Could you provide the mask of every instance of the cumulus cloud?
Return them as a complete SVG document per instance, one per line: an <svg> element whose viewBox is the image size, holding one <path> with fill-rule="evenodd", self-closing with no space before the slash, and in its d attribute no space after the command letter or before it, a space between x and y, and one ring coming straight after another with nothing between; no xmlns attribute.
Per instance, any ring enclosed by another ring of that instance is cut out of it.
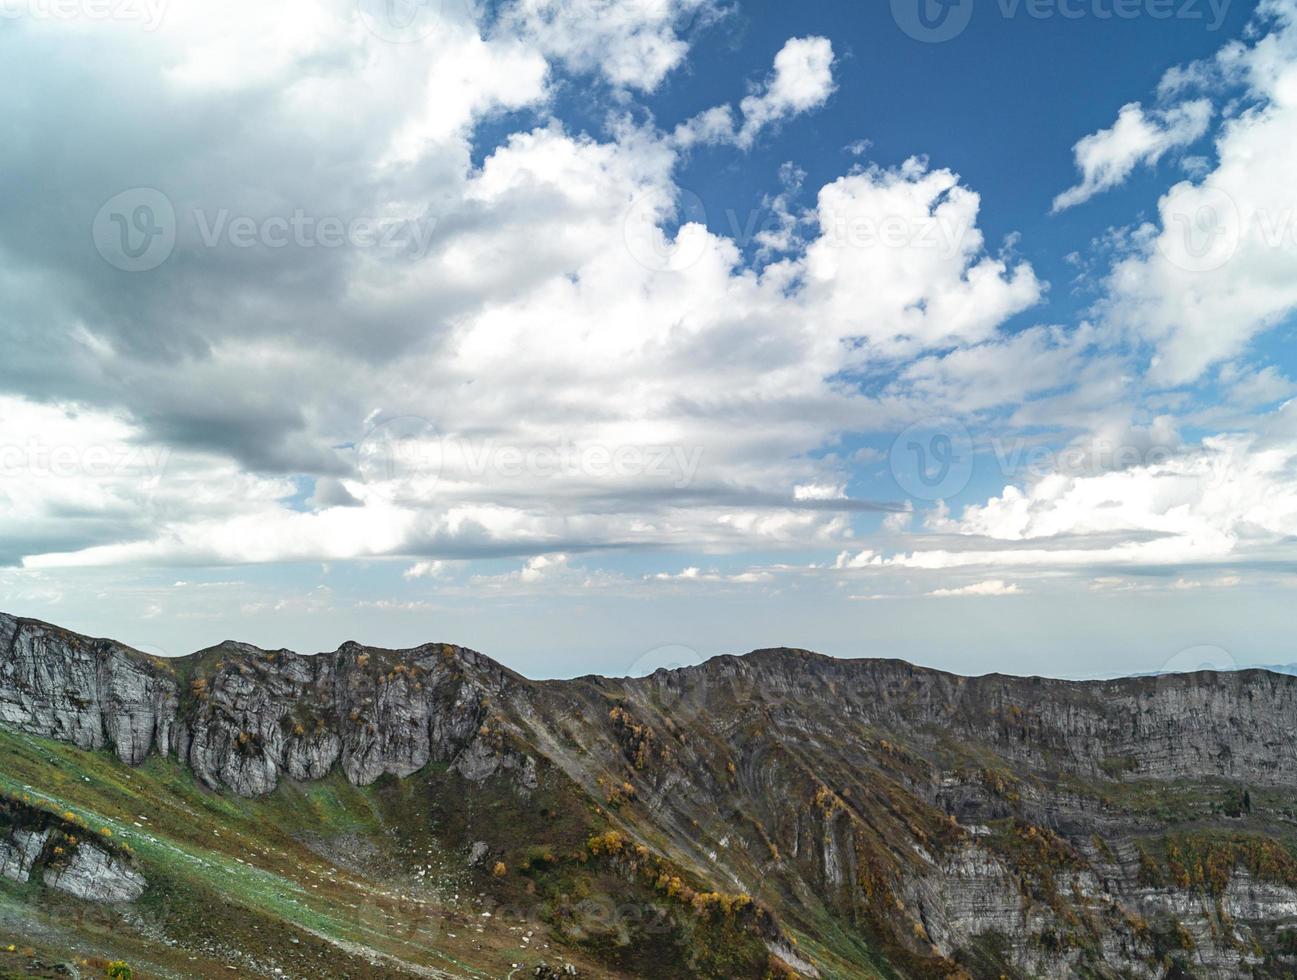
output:
<svg viewBox="0 0 1297 980"><path fill-rule="evenodd" d="M658 87L667 75L682 63L689 48L686 31L722 15L723 7L714 0L519 0L505 8L499 31L520 36L546 56L560 61L571 70L598 74L614 85L648 92Z"/></svg>
<svg viewBox="0 0 1297 980"><path fill-rule="evenodd" d="M873 167L838 179L820 189L815 216L819 233L807 246L804 262L780 264L774 271L804 281L804 303L842 337L855 337L868 344L859 349L862 356L907 357L929 349L989 341L1003 320L1036 304L1044 290L1030 265L987 253L977 220L981 204L979 195L962 185L958 175L947 169L930 169L924 160L913 158L895 169Z"/></svg>
<svg viewBox="0 0 1297 980"><path fill-rule="evenodd" d="M878 566L933 571L966 568L1185 568L1231 563L1247 566L1289 562L1285 545L1297 531L1297 499L1293 479L1297 471L1297 437L1291 404L1267 419L1266 432L1207 437L1201 444L1136 465L1102 472L1054 472L1025 486L1011 485L983 503L966 506L958 516L939 515L930 525L937 533L917 547L887 556L870 552L839 558L841 568Z"/></svg>
<svg viewBox="0 0 1297 980"><path fill-rule="evenodd" d="M712 585L727 584L751 585L773 582L776 577L773 571L762 569L749 569L738 573L728 574L715 570L704 570L696 566L689 566L678 573L662 572L643 577L648 582L683 584L695 583Z"/></svg>
<svg viewBox="0 0 1297 980"><path fill-rule="evenodd" d="M1016 583L1007 583L999 578L975 583L961 587L936 589L927 594L934 597L990 597L1022 594L1022 591Z"/></svg>
<svg viewBox="0 0 1297 980"><path fill-rule="evenodd" d="M1297 193L1286 162L1297 133L1297 7L1288 0L1263 3L1262 16L1273 21L1273 30L1258 36L1253 45L1231 44L1217 59L1246 88L1245 108L1223 124L1216 138L1216 166L1199 179L1177 183L1158 202L1157 219L1139 232L1133 252L1114 267L1100 311L1109 327L1152 348L1149 380L1156 385L1176 386L1195 382L1212 366L1243 354L1253 338L1283 321L1297 306L1297 280L1291 273L1297 261Z"/></svg>
<svg viewBox="0 0 1297 980"><path fill-rule="evenodd" d="M675 141L683 148L697 143L731 143L743 149L751 149L762 131L784 120L824 106L835 89L833 74L834 54L831 41L823 37L790 38L776 56L772 75L740 102L738 114L743 121L737 124L734 110L728 105L715 106L676 128Z"/></svg>
<svg viewBox="0 0 1297 980"><path fill-rule="evenodd" d="M425 578L439 578L446 572L446 563L441 561L420 561L409 567L403 574L405 579L410 580Z"/></svg>
<svg viewBox="0 0 1297 980"><path fill-rule="evenodd" d="M205 512L213 523L227 521L256 508L275 505L295 491L290 481L247 474L229 459L151 442L125 412L108 412L74 404L46 405L0 394L0 564L15 563L30 555L113 546L109 543L148 540L165 531L165 514Z"/></svg>
<svg viewBox="0 0 1297 980"><path fill-rule="evenodd" d="M1212 104L1206 98L1183 103L1170 109L1146 111L1140 103L1129 103L1120 110L1117 121L1112 127L1084 137L1074 147L1075 160L1082 177L1081 183L1057 196L1052 209L1057 213L1085 202L1097 194L1122 184L1139 164L1154 165L1169 151L1191 145L1205 135L1212 116Z"/></svg>
<svg viewBox="0 0 1297 980"><path fill-rule="evenodd" d="M672 129L629 110L595 133L574 131L552 111L565 71L599 76L629 105L684 64L688 21L708 4L535 3L512 4L488 29L465 9L399 45L379 36L348 4L324 18L293 8L252 7L254 65L236 71L246 43L190 13L112 51L79 30L24 24L0 38L0 110L25 133L55 126L71 139L0 144L0 165L32 192L0 199L0 408L8 457L0 457L0 561L36 570L96 565L195 565L398 558L410 588L456 581L444 561L504 557L521 566L463 584L500 593L532 589L766 587L798 572L769 567L726 572L691 557L682 571L608 577L567 557L664 548L712 554L769 548L843 554L822 576L913 575L913 594L980 594L1019 567L1083 571L1267 560L1292 532L1291 448L1280 411L1267 431L1242 426L1185 447L1173 407L1139 404L1138 343L1156 347L1155 378L1174 384L1218 362L1230 412L1275 406L1292 386L1239 354L1244 343L1295 304L1289 253L1242 234L1243 261L1196 273L1167 258L1177 212L1164 200L1157 223L1130 233L1094 323L1004 326L1042 301L1047 288L1027 262L984 238L980 196L953 171L917 157L892 167L857 167L799 198L802 176L789 165L759 260L691 203L678 178L688 140L749 145L783 121L822 106L834 91L833 48L826 38L793 38L749 96ZM1015 473L979 504L929 512L858 490L860 470L886 470L887 448L857 442L941 412L965 415L983 452L1012 470L1016 443L1071 452L1026 480ZM1256 102L1222 126L1215 168L1187 189L1227 193L1244 210L1284 203L1293 62L1282 30L1230 55ZM155 270L131 274L105 261L87 232L104 201L135 186L159 189L176 209L175 251ZM1164 155L1193 120L1141 111L1143 142L1117 126L1081 168L1092 190ZM118 473L45 475L31 457L12 454L32 436L56 445L166 454L160 478L127 460ZM18 94L57 73L84 94L42 105ZM396 237L393 249L358 235L356 221ZM484 123L505 119L509 131L479 146ZM328 218L343 229L338 247L319 240ZM1138 450L1119 464L1104 455L1110 443ZM283 219L290 244L278 247L266 232ZM252 228L247 246L230 239L232 222ZM953 585L924 575L968 568Z"/></svg>
<svg viewBox="0 0 1297 980"><path fill-rule="evenodd" d="M1028 265L989 255L975 226L980 200L953 173L918 162L852 174L827 187L781 260L753 268L734 239L680 217L679 147L659 129L617 118L603 137L574 133L546 114L555 66L600 72L631 89L659 85L675 54L638 77L617 65L624 50L684 51L665 40L688 5L608 6L589 30L568 19L569 6L522 3L486 32L466 14L429 23L426 34L395 45L354 14L292 23L274 7L252 10L265 51L252 72L229 73L239 40L185 19L127 43L131 57L117 57L83 38L25 26L5 35L2 73L64 72L85 82L86 97L39 108L0 85L0 101L12 126L113 136L114 155L88 155L76 141L0 146L0 160L32 193L0 202L0 285L11 302L0 313L0 338L14 355L0 364L0 386L28 410L41 404L120 417L135 440L176 450L175 487L191 457L233 475L163 510L123 500L112 514L63 525L55 537L11 538L6 559L34 566L322 561L397 556L432 560L614 548L830 545L850 533L853 514L879 506L845 494L849 463L821 450L848 430L889 423L902 412L834 379L872 360L993 337L999 322L1036 302L1042 289ZM124 188L156 186L175 210L175 250L153 271L123 272L86 235L100 207ZM821 104L832 89L830 45L816 38L791 41L743 111L764 126ZM530 106L538 115L472 159L473 127L497 113ZM161 94L125 108L101 94L139 84Z"/></svg>

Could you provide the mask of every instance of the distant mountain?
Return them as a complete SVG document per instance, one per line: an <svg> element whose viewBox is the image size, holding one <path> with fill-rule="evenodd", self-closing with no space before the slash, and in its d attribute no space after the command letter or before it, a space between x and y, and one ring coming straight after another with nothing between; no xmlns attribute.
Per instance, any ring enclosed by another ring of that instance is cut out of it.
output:
<svg viewBox="0 0 1297 980"><path fill-rule="evenodd" d="M1159 671L1145 672L1123 675L1127 677L1152 677L1194 673L1200 670L1212 670L1222 672L1249 671L1261 671L1292 676L1297 676L1297 664L1281 665L1223 666L1216 666L1193 669L1185 669L1169 671Z"/></svg>
<svg viewBox="0 0 1297 980"><path fill-rule="evenodd" d="M310 657L231 642L171 661L41 623L0 615L0 975L61 976L125 960L138 976L819 978L1294 977L1297 969L1297 678L1258 670L1077 682L996 676L969 679L889 660L837 660L798 650L766 650L639 678L530 682L479 653L440 643L397 652L350 644Z"/></svg>
<svg viewBox="0 0 1297 980"><path fill-rule="evenodd" d="M1260 668L1271 672L1297 676L1297 664L1288 664L1284 665L1268 665Z"/></svg>

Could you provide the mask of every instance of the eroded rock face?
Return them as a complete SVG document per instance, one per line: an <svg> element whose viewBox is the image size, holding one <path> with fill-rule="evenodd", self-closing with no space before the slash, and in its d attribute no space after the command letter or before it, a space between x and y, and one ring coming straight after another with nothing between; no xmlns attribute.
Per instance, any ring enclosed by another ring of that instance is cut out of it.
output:
<svg viewBox="0 0 1297 980"><path fill-rule="evenodd" d="M1297 975L1297 959L1277 950L1297 889L1297 876L1259 881L1237 861L1221 894L1201 882L1182 888L1166 870L1167 813L1189 806L1177 832L1265 836L1275 820L1287 822L1280 804L1251 821L1222 819L1226 803L1207 804L1198 788L1182 803L1180 783L1254 788L1297 797L1297 743L1288 734L1297 723L1297 681L1256 671L1082 683L1004 677L962 678L897 662L832 660L801 651L775 649L632 680L588 678L544 688L542 702L519 712L548 756L593 792L590 759L620 759L657 832L728 887L781 888L868 930L905 976L952 976L955 962L976 975L1163 977L1172 961L1203 978L1249 977L1264 955L1266 976ZM1145 886L1145 849L1163 861L1159 885ZM1127 783L1141 785L1139 805L1122 790Z"/></svg>
<svg viewBox="0 0 1297 980"><path fill-rule="evenodd" d="M110 641L88 639L53 627L0 615L0 723L69 742L88 750L110 745L128 764L140 764L154 748L162 752L169 750L177 703L177 685L143 655Z"/></svg>
<svg viewBox="0 0 1297 980"><path fill-rule="evenodd" d="M18 882L28 882L34 864L42 852L50 835L48 830L40 831L15 829L5 838L0 840L0 875Z"/></svg>
<svg viewBox="0 0 1297 980"><path fill-rule="evenodd" d="M1090 682L1001 676L966 678L897 661L833 659L802 651L767 650L740 657L719 657L696 669L661 672L628 685L628 696L673 706L671 712L700 717L747 698L813 732L818 728L815 717L862 719L876 725L911 731L925 728L993 746L1000 755L1032 765L1060 765L1090 775L1164 779L1213 775L1267 785L1297 784L1297 740L1291 736L1293 718L1297 718L1297 678L1258 670L1218 673L1208 672Z"/></svg>
<svg viewBox="0 0 1297 980"><path fill-rule="evenodd" d="M136 868L128 850L119 850L108 840L89 842L83 826L32 803L5 795L0 800L0 875L23 884L37 877L47 885L84 899L105 902L131 902L142 895L147 885L145 878Z"/></svg>
<svg viewBox="0 0 1297 980"><path fill-rule="evenodd" d="M120 859L90 844L80 844L63 864L50 866L45 869L43 879L46 885L85 900L110 903L133 902L143 894L147 884L145 878Z"/></svg>
<svg viewBox="0 0 1297 980"><path fill-rule="evenodd" d="M499 740L480 736L493 697L520 679L486 657L439 643L407 651L382 651L348 643L332 654L307 656L231 643L172 662L150 657L110 641L87 639L57 628L0 614L0 723L93 750L109 746L126 763L137 766L153 751L178 756L206 785L253 797L271 792L282 778L320 780L338 765L354 784L367 785L386 774L406 778L432 761L448 763L476 783L501 771L512 775L522 792L535 787L535 761Z"/></svg>
<svg viewBox="0 0 1297 980"><path fill-rule="evenodd" d="M1297 919L1297 874L1271 862L1231 858L1213 880L1186 886L1168 864L1165 812L1188 806L1180 825L1263 836L1290 820L1297 793L1297 678L1252 671L1083 684L1007 677L967 679L891 661L839 661L791 650L767 651L633 680L526 681L477 653L439 643L397 652L345 644L333 653L307 656L231 643L167 663L111 643L0 615L0 723L90 748L111 747L125 762L139 763L152 751L174 754L209 786L252 797L272 791L281 779L318 780L337 767L355 784L408 775L435 761L477 787L502 778L524 799L538 785L538 770L562 772L595 803L617 808L619 820L728 893L779 893L812 921L823 914L863 931L909 976L989 975L1162 977L1168 957L1205 977L1297 975L1297 954L1269 953ZM88 853L45 877L55 887L121 902L140 885L112 855ZM31 875L35 843L0 839L0 874ZM1265 788L1271 810L1248 823L1247 788ZM1201 795L1225 786L1239 798L1205 807ZM472 845L470 864L484 863L488 844ZM1159 853L1160 871L1146 875L1150 851ZM1185 780L1193 785L1187 802L1172 791Z"/></svg>

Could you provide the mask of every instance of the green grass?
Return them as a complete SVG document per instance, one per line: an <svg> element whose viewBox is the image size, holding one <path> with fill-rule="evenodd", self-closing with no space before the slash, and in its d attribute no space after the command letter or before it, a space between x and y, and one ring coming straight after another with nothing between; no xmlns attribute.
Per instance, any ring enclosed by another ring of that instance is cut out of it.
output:
<svg viewBox="0 0 1297 980"><path fill-rule="evenodd" d="M320 959L351 963L351 976L403 976L403 970L377 957L390 956L464 977L502 977L521 954L511 920L496 916L478 933L477 892L459 856L440 853L423 809L431 782L447 779L443 767L433 767L407 780L385 779L368 788L352 787L340 773L306 786L285 781L275 793L256 801L208 791L175 761L154 756L136 770L125 766L107 751L87 752L49 740L0 728L0 791L61 815L69 811L93 830L110 829L114 843L130 847L150 885L138 908L172 934L199 943L235 945L271 959L312 949ZM353 872L326 859L339 842L361 842L361 853L394 854L395 875ZM47 893L34 884L8 892L8 899L36 917ZM450 882L444 889L420 885L400 867L399 855L416 855L433 880ZM438 891L458 892L461 898L443 902ZM202 962L185 967L205 975Z"/></svg>
<svg viewBox="0 0 1297 980"><path fill-rule="evenodd" d="M666 929L644 929L635 914L610 925L598 910L629 906L647 910L670 903L632 873L583 858L590 835L609 828L611 817L554 770L544 770L539 789L521 797L506 776L471 789L444 765L432 764L408 779L385 776L369 787L353 787L339 771L308 785L285 780L266 798L248 799L208 790L174 760L153 756L137 769L124 766L109 751L87 752L50 740L0 728L0 792L110 835L115 846L128 848L150 885L132 912L172 939L174 947L148 943L126 919L114 924L111 911L85 919L81 904L36 885L7 889L5 901L37 931L62 936L68 950L140 964L138 975L227 976L230 964L260 973L277 964L290 973L358 977L415 975L403 963L463 978L504 977L516 962L571 961L588 977L696 975L686 963L729 964L742 948L743 969L716 966L714 976L750 975L750 963L766 958L762 941L727 921L706 922L685 906L668 909ZM467 848L477 839L490 843L490 857L476 870L466 868ZM502 878L490 874L497 859L508 869Z"/></svg>

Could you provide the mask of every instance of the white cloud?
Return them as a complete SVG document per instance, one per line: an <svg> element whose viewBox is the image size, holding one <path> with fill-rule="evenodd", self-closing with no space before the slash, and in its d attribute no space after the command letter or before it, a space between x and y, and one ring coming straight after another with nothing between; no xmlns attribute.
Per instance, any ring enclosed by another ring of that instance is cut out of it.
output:
<svg viewBox="0 0 1297 980"><path fill-rule="evenodd" d="M980 582L961 587L936 589L928 593L931 597L993 597L1022 594L1022 591L1017 584L1009 583L999 579L993 579Z"/></svg>
<svg viewBox="0 0 1297 980"><path fill-rule="evenodd" d="M715 570L704 571L696 566L690 566L677 573L662 572L646 576L644 581L662 583L691 583L733 585L751 585L772 583L776 577L772 571L765 569L750 569L738 573L728 574Z"/></svg>
<svg viewBox="0 0 1297 980"><path fill-rule="evenodd" d="M905 532L913 523L914 513L912 502L906 501L907 506L905 510L892 513L885 516L882 523L883 530L895 533Z"/></svg>
<svg viewBox="0 0 1297 980"><path fill-rule="evenodd" d="M742 125L736 125L734 110L728 105L717 106L705 111L677 128L674 138L679 146L688 147L698 143L731 143L744 149L751 148L762 131L784 120L823 106L835 90L833 74L834 53L830 40L823 37L790 38L775 57L773 73L755 92L742 100L739 107Z"/></svg>
<svg viewBox="0 0 1297 980"><path fill-rule="evenodd" d="M255 38L210 23L213 15L192 10L118 46L22 26L0 39L0 80L65 75L83 97L41 107L0 83L0 110L17 129L113 134L114 154L94 158L75 141L0 145L0 165L31 186L31 194L0 203L0 337L7 347L0 382L13 396L13 433L47 433L66 408L115 426L112 443L170 448L172 465L150 494L134 476L101 486L76 480L49 495L29 471L4 485L12 517L0 559L33 567L333 561L398 556L417 562L601 548L840 548L853 532L852 460L830 451L844 433L889 428L941 397L936 366L915 373L893 397L871 397L841 379L928 355L955 372L964 346L986 379L1033 347L1065 377L1078 339L1058 334L1000 338L1000 324L1039 301L1044 288L1027 263L989 252L977 226L981 200L953 173L918 160L855 171L821 189L809 211L793 212L800 176L787 166L776 210L789 221L765 242L779 261L748 263L738 242L678 213L680 146L631 111L597 136L575 134L546 114L562 69L596 73L630 93L658 85L686 54L685 20L712 7L698 2L518 4L485 32L464 7L407 44L387 42L342 0L327 15L294 17L297 8L248 7ZM436 232L423 253L205 245L193 213L271 220L300 207L313 219L357 215L427 220ZM156 274L121 274L92 253L85 231L102 203L123 188L148 184L166 191L181 218L175 254ZM738 106L738 140L821 106L833 91L833 48L826 38L793 38L776 56L772 73ZM482 121L527 106L540 116L476 154L470 140ZM66 228L29 202L63 200Z"/></svg>
<svg viewBox="0 0 1297 980"><path fill-rule="evenodd" d="M847 499L845 484L806 484L795 486L794 491L794 500L843 500Z"/></svg>
<svg viewBox="0 0 1297 980"><path fill-rule="evenodd" d="M1100 310L1109 329L1151 346L1153 353L1148 378L1153 385L1184 385L1196 380L1213 365L1240 355L1254 337L1280 323L1297 308L1297 218L1297 189L1287 162L1297 136L1297 31L1292 0L1263 3L1262 14L1275 18L1275 28L1250 45L1227 45L1217 60L1247 88L1248 107L1223 124L1216 138L1216 167L1199 180L1178 183L1158 203L1158 220L1138 233L1134 252L1114 266Z"/></svg>
<svg viewBox="0 0 1297 980"><path fill-rule="evenodd" d="M406 580L413 580L423 578L438 578L445 574L447 566L444 561L420 561L411 566L402 574Z"/></svg>
<svg viewBox="0 0 1297 980"><path fill-rule="evenodd" d="M750 146L762 129L785 118L807 112L824 104L835 89L832 70L834 55L831 42L825 37L791 38L775 57L773 78L769 79L764 90L743 99L739 106L744 118L743 128L738 136L739 146Z"/></svg>
<svg viewBox="0 0 1297 980"><path fill-rule="evenodd" d="M517 0L503 11L501 30L524 38L547 56L561 61L572 70L600 74L613 85L645 91L656 89L666 76L683 62L689 45L677 30L691 21L700 22L721 15L720 7L712 0Z"/></svg>
<svg viewBox="0 0 1297 980"><path fill-rule="evenodd" d="M526 583L535 583L568 571L568 556L563 554L537 556L529 560L519 574L519 581Z"/></svg>
<svg viewBox="0 0 1297 980"><path fill-rule="evenodd" d="M1169 151L1191 145L1205 134L1212 115L1210 100L1202 99L1187 102L1165 110L1145 111L1140 103L1129 103L1120 110L1117 121L1111 128L1086 136L1076 144L1074 151L1077 167L1082 177L1081 183L1056 197L1052 207L1055 213L1083 203L1097 194L1117 186L1126 180L1137 165L1154 165Z"/></svg>
<svg viewBox="0 0 1297 980"><path fill-rule="evenodd" d="M981 197L961 184L958 175L948 170L930 170L924 161L912 159L895 169L872 168L840 178L820 189L815 217L820 234L808 245L804 265L775 267L804 280L806 306L840 337L855 337L869 342L861 354L906 357L930 348L979 343L990 340L1003 320L1036 304L1044 289L1029 265L985 254L983 236L977 225Z"/></svg>
<svg viewBox="0 0 1297 980"><path fill-rule="evenodd" d="M124 413L109 413L74 404L43 405L0 394L0 564L13 562L22 556L78 548L96 540L143 539L158 533L166 514L204 512L214 521L232 520L249 509L272 506L294 493L291 481L248 475L227 459L151 444Z"/></svg>
<svg viewBox="0 0 1297 980"><path fill-rule="evenodd" d="M965 508L957 518L943 516L932 525L939 532L914 550L882 558L871 553L842 561L843 568L871 564L933 571L973 567L1082 569L1107 566L1184 567L1222 563L1263 564L1285 555L1284 545L1297 531L1297 438L1291 405L1267 419L1266 434L1216 436L1151 463L1100 473L1053 473L1026 487L1009 486L998 496Z"/></svg>

